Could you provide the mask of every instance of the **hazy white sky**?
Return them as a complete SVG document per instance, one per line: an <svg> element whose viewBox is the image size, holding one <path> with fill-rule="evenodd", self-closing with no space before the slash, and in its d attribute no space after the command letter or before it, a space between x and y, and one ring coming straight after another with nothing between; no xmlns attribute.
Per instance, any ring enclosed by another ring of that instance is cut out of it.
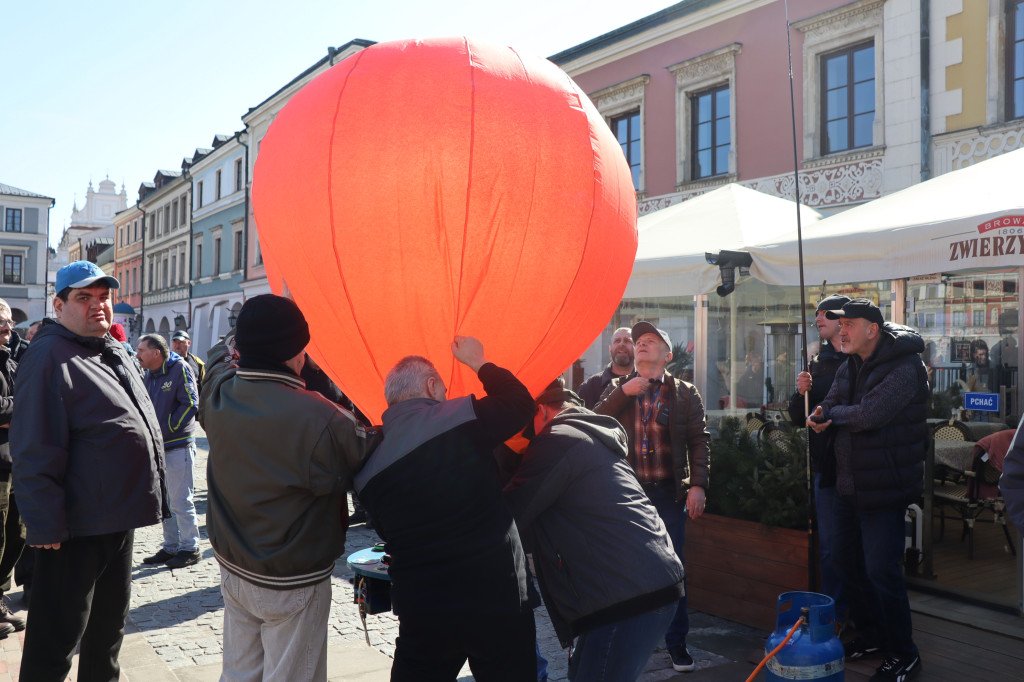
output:
<svg viewBox="0 0 1024 682"><path fill-rule="evenodd" d="M51 244L56 242L68 221L75 197L81 206L90 179L95 185L107 175L119 186L124 182L130 206L137 198L137 188L160 168L174 170L198 147L207 147L217 133L230 134L242 128L242 115L326 54L326 49L359 38L381 42L405 38L462 35L496 41L546 57L674 4L671 0L636 0L616 4L590 0L255 0L242 3L219 0L183 0L166 4L119 0L93 2L57 1L3 3L3 38L0 42L0 182L57 199L50 215Z"/></svg>

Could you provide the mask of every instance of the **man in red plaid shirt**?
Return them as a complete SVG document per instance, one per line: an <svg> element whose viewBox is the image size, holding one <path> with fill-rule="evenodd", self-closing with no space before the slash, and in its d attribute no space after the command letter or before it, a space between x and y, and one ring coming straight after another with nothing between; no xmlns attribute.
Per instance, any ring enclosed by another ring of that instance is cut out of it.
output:
<svg viewBox="0 0 1024 682"><path fill-rule="evenodd" d="M631 333L635 346L635 372L613 380L594 409L596 413L614 416L623 425L629 440L628 461L633 467L642 486L663 519L679 558L685 563L683 552L686 516L696 520L703 514L710 467L710 436L706 426L703 401L695 386L672 376L665 370L672 356L669 334L642 320L632 327ZM666 644L676 671L694 671L695 664L686 647L689 624L685 594L666 634Z"/></svg>

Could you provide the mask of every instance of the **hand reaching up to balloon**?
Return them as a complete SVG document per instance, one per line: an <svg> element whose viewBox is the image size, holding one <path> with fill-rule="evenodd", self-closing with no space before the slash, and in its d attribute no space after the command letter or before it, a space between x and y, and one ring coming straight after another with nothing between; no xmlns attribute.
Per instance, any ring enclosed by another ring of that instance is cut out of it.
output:
<svg viewBox="0 0 1024 682"><path fill-rule="evenodd" d="M482 366L488 362L484 356L483 345L478 339L468 336L456 336L451 346L453 355L457 360L466 365L476 373Z"/></svg>

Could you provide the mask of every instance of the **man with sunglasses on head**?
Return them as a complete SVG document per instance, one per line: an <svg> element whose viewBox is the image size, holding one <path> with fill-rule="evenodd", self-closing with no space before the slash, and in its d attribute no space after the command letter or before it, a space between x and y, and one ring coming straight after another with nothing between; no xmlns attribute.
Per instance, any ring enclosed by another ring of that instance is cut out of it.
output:
<svg viewBox="0 0 1024 682"><path fill-rule="evenodd" d="M92 262L78 260L60 269L56 276L55 321L46 319L20 363L14 398L17 409L11 427L14 489L27 531L26 543L37 548L28 624L19 679L37 682L64 681L79 643L79 679L116 680L119 674L118 657L129 607L134 529L159 523L164 513L163 444L159 422L139 373L122 345L108 334L113 317L111 291L120 284Z"/></svg>
<svg viewBox="0 0 1024 682"><path fill-rule="evenodd" d="M666 367L672 358L672 344L668 334L647 321L640 321L630 330L635 346L635 373L613 380L594 409L596 413L614 416L626 430L629 444L627 459L635 471L643 489L659 512L681 562L685 564L683 553L686 517L696 520L705 512L705 492L709 482L710 458L710 435L706 427L704 403L696 387L669 374ZM689 624L685 593L664 637L674 670L682 672L694 671L696 665L686 646Z"/></svg>

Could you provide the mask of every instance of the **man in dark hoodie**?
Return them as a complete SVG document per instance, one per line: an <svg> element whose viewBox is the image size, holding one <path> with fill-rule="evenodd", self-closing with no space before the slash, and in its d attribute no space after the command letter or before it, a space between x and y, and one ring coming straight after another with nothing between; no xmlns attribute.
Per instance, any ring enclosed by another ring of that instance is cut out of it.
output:
<svg viewBox="0 0 1024 682"><path fill-rule="evenodd" d="M27 531L27 544L38 547L20 679L36 682L57 682L66 679L76 647L80 645L79 679L118 680L118 658L130 601L131 569L134 529L160 522L163 514L163 448L159 423L142 380L121 344L107 334L113 315L110 290L120 284L92 262L76 261L57 271L54 310L59 322L46 319L19 365L14 397L18 413L11 426L14 489Z"/></svg>
<svg viewBox="0 0 1024 682"><path fill-rule="evenodd" d="M928 392L927 371L920 355L925 343L916 329L884 322L880 309L867 299L853 299L838 310L825 313L831 319L840 319L839 349L847 354L825 399L818 405L806 422L817 433L834 430L836 467L835 564L840 574L860 636L846 645L847 658L859 658L881 651L887 655L872 680L906 681L920 673L921 661L912 636L911 613L901 566L904 549L904 517L906 504L917 501L922 494L925 456L928 438L926 411ZM867 580L859 579L861 564L866 571Z"/></svg>
<svg viewBox="0 0 1024 682"><path fill-rule="evenodd" d="M9 428L14 408L13 391L17 363L13 356L12 340L16 337L13 327L12 310L7 302L0 298L0 639L6 638L11 633L25 629L25 620L11 613L2 595L10 589L15 566L21 556L25 543L25 530L19 513L15 496L11 494L12 472L9 439Z"/></svg>
<svg viewBox="0 0 1024 682"><path fill-rule="evenodd" d="M833 550L835 491L835 457L833 443L828 434L810 433L809 446L814 477L814 493L821 576L821 591L835 600L835 612L838 620L845 621L848 606L838 573L833 565ZM839 321L827 317L826 312L839 310L851 299L840 295L831 295L819 302L814 320L820 336L819 352L810 362L809 371L802 371L797 377L797 390L790 399L789 414L794 424L803 425L806 419L805 396L809 406L817 406L826 396L833 382L838 369L847 356L836 348L840 326Z"/></svg>
<svg viewBox="0 0 1024 682"><path fill-rule="evenodd" d="M155 554L143 559L144 564L164 564L172 569L179 569L196 564L200 560L198 520L194 503L195 420L198 408L198 387L190 366L183 357L172 351L164 338L156 334L147 334L140 339L137 354L138 362L146 372L144 382L160 421L164 442L167 493L171 516L163 521L163 546Z"/></svg>
<svg viewBox="0 0 1024 682"><path fill-rule="evenodd" d="M674 615L683 591L683 570L660 515L643 490L627 459L627 438L624 429L613 417L595 414L582 407L582 400L558 380L539 396L533 425L535 433L505 494L527 546L531 547L544 601L563 648L577 640L570 659L569 680L627 682L638 678Z"/></svg>

